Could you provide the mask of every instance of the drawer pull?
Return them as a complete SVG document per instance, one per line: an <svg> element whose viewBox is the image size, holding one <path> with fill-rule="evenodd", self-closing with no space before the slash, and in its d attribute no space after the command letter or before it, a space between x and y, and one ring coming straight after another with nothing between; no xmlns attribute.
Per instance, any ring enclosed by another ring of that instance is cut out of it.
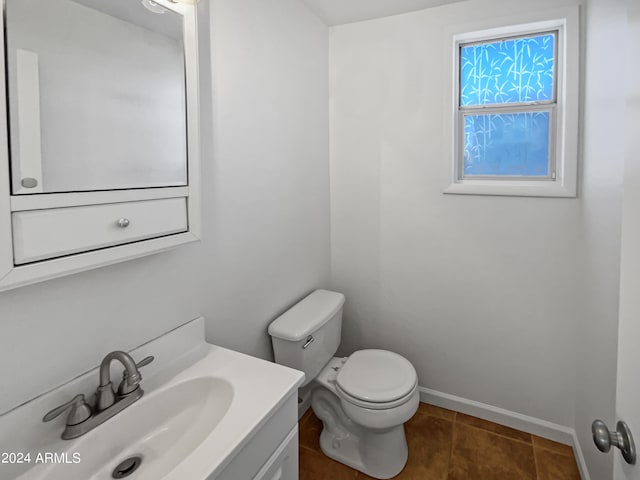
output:
<svg viewBox="0 0 640 480"><path fill-rule="evenodd" d="M127 228L130 224L130 220L126 218L120 218L117 223L119 227L123 228Z"/></svg>

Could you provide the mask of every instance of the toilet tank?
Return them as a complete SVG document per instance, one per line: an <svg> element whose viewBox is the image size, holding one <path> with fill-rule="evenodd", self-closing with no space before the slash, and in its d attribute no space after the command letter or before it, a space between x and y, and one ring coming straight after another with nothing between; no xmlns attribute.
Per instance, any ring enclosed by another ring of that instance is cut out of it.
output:
<svg viewBox="0 0 640 480"><path fill-rule="evenodd" d="M341 341L342 311L345 298L343 294L325 290L316 290L289 309L271 323L268 330L272 340L276 363L300 370L305 373L305 385L312 381L335 354Z"/></svg>

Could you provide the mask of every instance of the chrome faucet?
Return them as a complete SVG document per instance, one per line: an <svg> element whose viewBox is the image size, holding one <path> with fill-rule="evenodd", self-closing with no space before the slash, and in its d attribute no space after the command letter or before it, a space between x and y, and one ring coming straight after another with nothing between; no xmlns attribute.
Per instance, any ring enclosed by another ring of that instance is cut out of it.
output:
<svg viewBox="0 0 640 480"><path fill-rule="evenodd" d="M153 356L147 357L137 364L128 353L120 351L115 351L108 354L102 361L100 367L100 382L95 394L95 403L93 409L88 405L83 394L75 396L71 401L52 410L44 416L43 421L48 422L60 415L70 408L66 423L66 427L61 436L62 439L73 439L85 434L123 410L143 396L144 392L140 386L142 378L139 369L155 360ZM116 393L110 378L110 368L112 360L117 360L124 366L123 377Z"/></svg>
<svg viewBox="0 0 640 480"><path fill-rule="evenodd" d="M97 411L102 411L112 406L116 401L115 392L110 377L110 367L112 360L117 360L124 366L123 379L122 383L126 384L124 388L126 391L125 396L139 388L139 384L142 378L135 362L127 353L120 351L115 351L110 353L102 360L100 368L100 382L96 392L96 399L95 406Z"/></svg>

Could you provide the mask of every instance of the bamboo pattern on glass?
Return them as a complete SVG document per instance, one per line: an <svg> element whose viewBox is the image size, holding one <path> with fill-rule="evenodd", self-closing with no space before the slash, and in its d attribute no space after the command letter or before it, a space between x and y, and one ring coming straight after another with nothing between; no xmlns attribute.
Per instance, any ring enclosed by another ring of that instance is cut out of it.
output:
<svg viewBox="0 0 640 480"><path fill-rule="evenodd" d="M522 102L554 102L555 33L544 33L530 36L491 41L461 46L460 51L460 109L481 105L497 108ZM530 110L525 105L520 112L495 112L476 114L469 112L464 117L464 175L515 176L548 176L549 169L550 111Z"/></svg>
<svg viewBox="0 0 640 480"><path fill-rule="evenodd" d="M553 33L538 35L462 46L460 50L460 102L461 106L483 105L553 100L554 79L555 37Z"/></svg>

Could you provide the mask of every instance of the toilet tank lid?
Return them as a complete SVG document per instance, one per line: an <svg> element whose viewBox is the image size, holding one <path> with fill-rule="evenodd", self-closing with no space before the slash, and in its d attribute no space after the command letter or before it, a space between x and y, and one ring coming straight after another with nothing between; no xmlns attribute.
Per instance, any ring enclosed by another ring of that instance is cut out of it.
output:
<svg viewBox="0 0 640 480"><path fill-rule="evenodd" d="M289 341L297 342L305 338L320 328L334 316L343 306L345 299L343 294L326 290L316 290L300 301L273 321L268 328L268 333L273 337Z"/></svg>

